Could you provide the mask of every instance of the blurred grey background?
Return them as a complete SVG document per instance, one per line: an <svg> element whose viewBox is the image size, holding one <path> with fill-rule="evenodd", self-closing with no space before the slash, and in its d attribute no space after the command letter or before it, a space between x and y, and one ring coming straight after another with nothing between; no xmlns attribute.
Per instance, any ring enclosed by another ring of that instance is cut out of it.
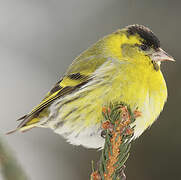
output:
<svg viewBox="0 0 181 180"><path fill-rule="evenodd" d="M15 120L19 117L30 111L33 106L39 103L43 97L61 76L74 58L93 43L103 36L127 25L136 23L146 25L152 29L161 40L162 47L170 53L178 61L175 63L163 63L162 68L167 82L169 93L168 101L157 122L138 139L133 144L127 165L126 172L128 180L160 180L181 179L180 163L181 161L181 113L180 109L181 95L180 71L181 65L180 57L181 29L181 1L161 0L71 0L67 1L53 0L0 0L0 97L1 101L0 106L0 134L13 150L24 169L32 180L83 180L88 179L91 169L91 159L97 161L99 157L99 152L69 145L66 141L50 130L46 129L35 129L23 134L19 133L8 136L3 135L8 131L14 128L17 124Z"/></svg>

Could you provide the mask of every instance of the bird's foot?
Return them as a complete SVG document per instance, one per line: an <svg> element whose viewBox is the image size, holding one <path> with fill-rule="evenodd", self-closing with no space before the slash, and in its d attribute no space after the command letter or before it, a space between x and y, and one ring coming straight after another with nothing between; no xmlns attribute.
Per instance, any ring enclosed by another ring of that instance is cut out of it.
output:
<svg viewBox="0 0 181 180"><path fill-rule="evenodd" d="M104 138L106 137L106 130L102 130L101 133L101 137Z"/></svg>

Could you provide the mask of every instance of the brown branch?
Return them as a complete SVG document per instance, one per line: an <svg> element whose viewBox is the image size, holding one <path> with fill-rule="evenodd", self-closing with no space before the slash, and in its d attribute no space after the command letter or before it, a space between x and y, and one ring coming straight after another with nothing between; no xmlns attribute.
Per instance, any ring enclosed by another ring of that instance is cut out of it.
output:
<svg viewBox="0 0 181 180"><path fill-rule="evenodd" d="M132 136L135 130L131 128L130 125L135 119L134 118L134 113L131 113L131 112L128 106L125 105L124 106L122 102L121 104L111 105L111 106L107 108L103 107L103 114L105 118L105 119L102 123L103 132L106 131L105 145L103 151L102 149L102 154L99 166L96 171L93 171L90 178L92 180L116 180L120 179L125 180L126 178L125 174L124 173L125 166L124 164L127 159L129 154L130 142L129 140ZM138 114L139 110L135 113Z"/></svg>

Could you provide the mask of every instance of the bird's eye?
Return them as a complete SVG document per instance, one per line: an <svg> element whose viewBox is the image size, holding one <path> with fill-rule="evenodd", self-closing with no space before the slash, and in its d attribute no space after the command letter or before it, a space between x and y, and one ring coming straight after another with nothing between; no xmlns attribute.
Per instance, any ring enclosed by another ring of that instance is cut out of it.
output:
<svg viewBox="0 0 181 180"><path fill-rule="evenodd" d="M140 49L144 51L145 51L149 50L149 47L147 45L143 44L139 46Z"/></svg>

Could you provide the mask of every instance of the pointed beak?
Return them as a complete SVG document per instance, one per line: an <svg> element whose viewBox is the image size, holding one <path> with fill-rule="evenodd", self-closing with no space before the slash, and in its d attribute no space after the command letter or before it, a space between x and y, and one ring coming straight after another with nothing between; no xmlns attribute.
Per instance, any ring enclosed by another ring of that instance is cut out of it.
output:
<svg viewBox="0 0 181 180"><path fill-rule="evenodd" d="M159 48L156 52L152 53L152 55L150 56L152 60L156 62L169 61L175 61L173 57L167 54L163 49Z"/></svg>

